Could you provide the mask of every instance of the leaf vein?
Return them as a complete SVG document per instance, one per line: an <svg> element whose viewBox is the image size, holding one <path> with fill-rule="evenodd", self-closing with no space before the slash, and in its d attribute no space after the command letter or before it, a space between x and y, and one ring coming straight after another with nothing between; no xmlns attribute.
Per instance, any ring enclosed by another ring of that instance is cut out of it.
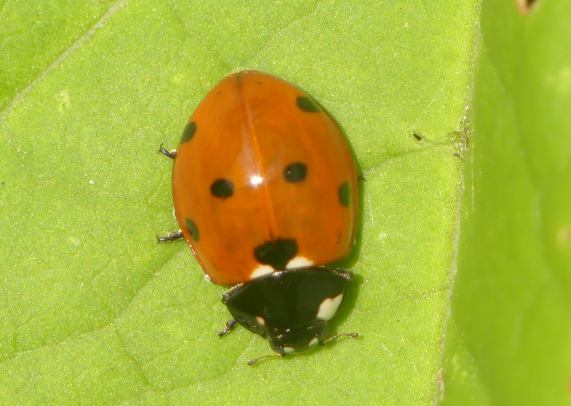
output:
<svg viewBox="0 0 571 406"><path fill-rule="evenodd" d="M93 37L96 32L103 28L112 17L127 4L127 0L118 0L111 6L103 16L82 35L69 47L65 50L48 66L42 71L32 80L28 84L25 88L16 94L16 95L4 110L0 112L0 123L5 120L22 100L47 77L60 66L72 55Z"/></svg>

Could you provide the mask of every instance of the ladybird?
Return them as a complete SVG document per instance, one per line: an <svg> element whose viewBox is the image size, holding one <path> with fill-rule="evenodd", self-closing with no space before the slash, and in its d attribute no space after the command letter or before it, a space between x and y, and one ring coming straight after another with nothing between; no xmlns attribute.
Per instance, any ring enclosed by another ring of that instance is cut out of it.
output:
<svg viewBox="0 0 571 406"><path fill-rule="evenodd" d="M208 93L190 117L183 131L178 148L172 151L160 148L164 155L174 160L172 179L174 209L180 230L158 239L162 242L185 238L207 279L217 284L233 287L222 296L232 318L218 335L223 336L238 324L267 339L273 351L279 356L303 350L341 336L355 337L358 333L347 333L329 337L328 322L336 313L352 275L350 271L332 268L327 265L345 258L354 247L358 208L358 182L356 165L350 147L337 124L312 97L290 83L265 73L244 70L225 77Z"/></svg>

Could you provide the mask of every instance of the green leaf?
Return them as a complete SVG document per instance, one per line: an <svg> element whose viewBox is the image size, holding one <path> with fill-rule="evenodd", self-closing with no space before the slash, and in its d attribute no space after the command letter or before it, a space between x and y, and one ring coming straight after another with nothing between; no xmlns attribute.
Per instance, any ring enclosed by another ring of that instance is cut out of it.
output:
<svg viewBox="0 0 571 406"><path fill-rule="evenodd" d="M462 178L461 148L465 108L471 81L478 1L442 1L435 7L416 1L298 1L278 2L212 1L50 2L50 6L30 0L3 3L0 37L0 223L2 227L0 285L0 404L106 404L277 403L362 403L427 404L436 396L442 339L445 335L458 226L458 207ZM354 148L365 177L362 194L362 229L354 272L359 275L338 317L338 331L360 331L362 339L344 340L306 355L245 366L247 360L271 351L265 341L239 328L222 340L215 335L229 316L220 299L224 288L207 283L185 244L156 245L154 235L175 229L170 192L170 164L155 152L161 143L174 147L192 110L211 87L226 74L246 67L270 72L303 87L340 122Z"/></svg>
<svg viewBox="0 0 571 406"><path fill-rule="evenodd" d="M104 12L114 10L111 0L102 0L77 3L69 0L64 0L45 2L2 0L0 4L0 38L2 42L0 46L0 109L5 109L14 98L24 96L26 87L36 80L41 79L55 68L72 52L78 47L83 45L82 40L88 30L98 28L98 22L105 21Z"/></svg>
<svg viewBox="0 0 571 406"><path fill-rule="evenodd" d="M490 1L484 1L481 19L481 36L473 99L473 134L465 169L465 195L462 206L462 227L457 276L444 364L445 379L442 385L444 404L503 405L562 405L571 403L571 325L569 321L571 305L571 56L569 45L571 41L571 2L536 1L533 9L524 14L511 2Z"/></svg>

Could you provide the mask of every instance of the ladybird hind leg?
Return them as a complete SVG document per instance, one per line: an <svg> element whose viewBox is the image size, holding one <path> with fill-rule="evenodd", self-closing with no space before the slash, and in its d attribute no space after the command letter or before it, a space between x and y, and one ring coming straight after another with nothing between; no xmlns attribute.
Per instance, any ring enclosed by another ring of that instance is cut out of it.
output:
<svg viewBox="0 0 571 406"><path fill-rule="evenodd" d="M177 155L177 151L176 149L170 150L166 150L168 149L164 148L163 144L161 144L158 151L159 152L166 157L171 159L175 159Z"/></svg>
<svg viewBox="0 0 571 406"><path fill-rule="evenodd" d="M183 234L182 230L176 230L178 231L171 232L165 235L161 236L157 235L157 242L162 242L177 241L183 238Z"/></svg>

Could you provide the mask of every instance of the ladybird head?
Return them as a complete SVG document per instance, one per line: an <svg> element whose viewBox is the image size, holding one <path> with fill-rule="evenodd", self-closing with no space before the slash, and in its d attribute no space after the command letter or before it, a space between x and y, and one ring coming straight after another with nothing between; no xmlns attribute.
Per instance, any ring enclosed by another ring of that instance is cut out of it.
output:
<svg viewBox="0 0 571 406"><path fill-rule="evenodd" d="M250 330L268 339L271 349L280 355L303 351L315 345L323 342L327 335L328 323L335 314L342 300L345 287L351 277L351 273L345 271L331 270L315 267L301 269L281 271L262 276L228 291L223 297L223 301L236 321Z"/></svg>
<svg viewBox="0 0 571 406"><path fill-rule="evenodd" d="M315 320L314 323L300 328L294 329L273 330L268 333L268 338L270 346L274 352L283 355L294 352L301 352L320 343L325 339L327 332L327 321L321 320Z"/></svg>

